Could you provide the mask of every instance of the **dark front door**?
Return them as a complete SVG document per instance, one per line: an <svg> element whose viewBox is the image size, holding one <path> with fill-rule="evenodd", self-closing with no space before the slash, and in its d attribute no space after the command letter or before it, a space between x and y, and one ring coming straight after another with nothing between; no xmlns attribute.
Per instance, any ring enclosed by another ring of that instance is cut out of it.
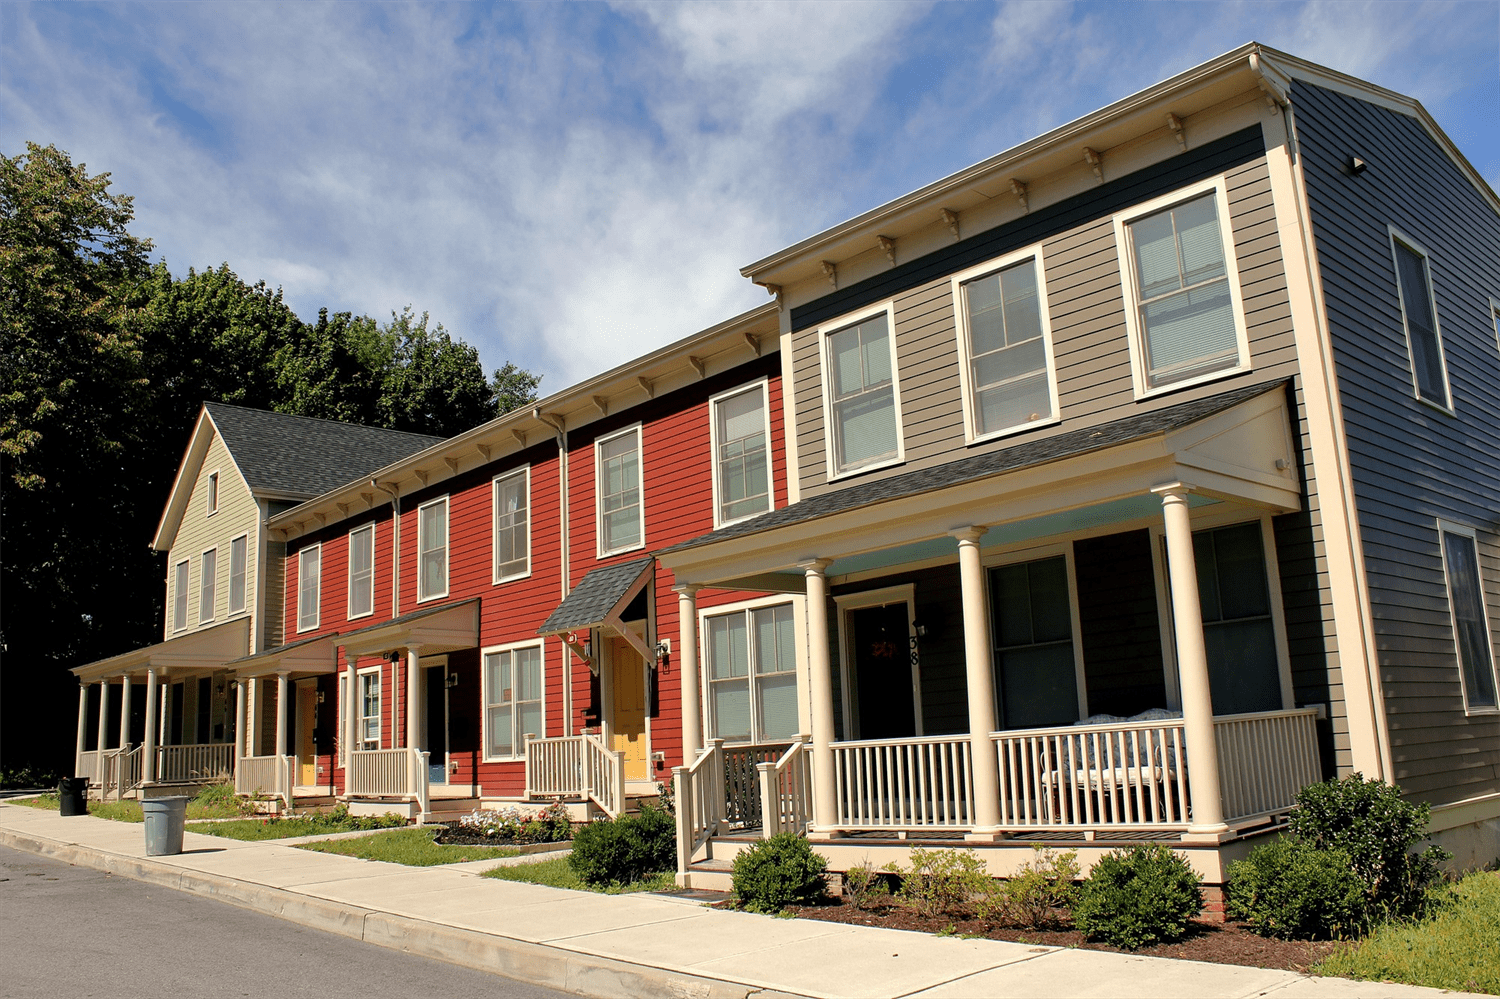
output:
<svg viewBox="0 0 1500 999"><path fill-rule="evenodd" d="M448 744L446 666L441 665L423 669L423 674L425 685L424 698L426 709L426 741L423 748L429 752L429 784L447 784L447 752Z"/></svg>
<svg viewBox="0 0 1500 999"><path fill-rule="evenodd" d="M854 609L847 614L858 710L857 731L859 739L908 738L916 735L908 612L906 602Z"/></svg>

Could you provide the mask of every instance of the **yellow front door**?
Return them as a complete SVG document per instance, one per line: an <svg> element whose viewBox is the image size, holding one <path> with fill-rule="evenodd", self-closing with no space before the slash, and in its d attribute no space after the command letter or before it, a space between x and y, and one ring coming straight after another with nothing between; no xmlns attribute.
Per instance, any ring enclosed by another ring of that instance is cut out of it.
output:
<svg viewBox="0 0 1500 999"><path fill-rule="evenodd" d="M297 752L299 767L298 784L302 786L315 786L317 782L316 763L316 745L314 736L318 704L316 683L304 683L297 687L298 748Z"/></svg>
<svg viewBox="0 0 1500 999"><path fill-rule="evenodd" d="M611 749L623 753L625 780L650 780L650 775L646 729L646 690L644 664L638 653L623 639L609 638L612 696Z"/></svg>

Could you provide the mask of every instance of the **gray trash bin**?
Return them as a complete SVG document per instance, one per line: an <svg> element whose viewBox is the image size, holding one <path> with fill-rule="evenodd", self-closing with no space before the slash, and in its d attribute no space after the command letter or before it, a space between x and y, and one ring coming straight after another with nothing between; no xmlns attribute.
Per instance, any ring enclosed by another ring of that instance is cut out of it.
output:
<svg viewBox="0 0 1500 999"><path fill-rule="evenodd" d="M186 805L190 799L185 795L142 799L141 805L144 816L146 856L162 856L175 855L181 853Z"/></svg>

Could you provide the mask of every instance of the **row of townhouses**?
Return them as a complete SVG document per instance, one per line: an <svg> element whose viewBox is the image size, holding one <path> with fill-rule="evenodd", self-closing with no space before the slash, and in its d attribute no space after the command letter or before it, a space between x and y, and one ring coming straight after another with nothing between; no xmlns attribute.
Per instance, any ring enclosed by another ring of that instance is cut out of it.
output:
<svg viewBox="0 0 1500 999"><path fill-rule="evenodd" d="M1466 862L1500 854L1500 720L1494 650L1500 604L1500 200L1417 101L1253 43L749 265L742 273L771 293L769 303L447 441L205 404L153 543L168 555L163 642L79 668L78 767L105 795L152 794L218 773L291 807L333 801L430 820L481 806L565 800L580 814L615 814L673 788L683 884L716 884L742 844L785 828L815 837L835 868L899 858L912 843L962 842L1005 875L1037 840L1075 845L1086 863L1122 840L1172 842L1212 883L1253 838L1279 828L1300 786L1353 770L1397 784L1431 806L1435 833Z"/></svg>

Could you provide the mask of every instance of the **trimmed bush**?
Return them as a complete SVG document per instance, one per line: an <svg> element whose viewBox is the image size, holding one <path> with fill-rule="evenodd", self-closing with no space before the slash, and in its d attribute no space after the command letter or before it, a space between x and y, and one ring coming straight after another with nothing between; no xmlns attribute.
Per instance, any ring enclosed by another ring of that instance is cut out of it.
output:
<svg viewBox="0 0 1500 999"><path fill-rule="evenodd" d="M594 822L576 831L569 864L576 875L587 884L599 887L630 884L646 877L675 867L675 823L670 815L650 806L642 806L639 815L622 815L611 821Z"/></svg>
<svg viewBox="0 0 1500 999"><path fill-rule="evenodd" d="M1341 849L1322 850L1296 838L1281 838L1253 849L1247 859L1230 864L1226 913L1261 935L1285 939L1329 939L1356 935L1365 928L1366 897L1363 883L1352 869L1349 855Z"/></svg>
<svg viewBox="0 0 1500 999"><path fill-rule="evenodd" d="M1330 780L1304 787L1297 795L1297 806L1289 818L1292 835L1321 850L1343 850L1366 892L1366 921L1424 916L1428 908L1428 890L1441 880L1441 864L1452 856L1434 844L1419 854L1411 851L1426 836L1430 806L1404 801L1399 788L1355 773L1339 780Z"/></svg>
<svg viewBox="0 0 1500 999"><path fill-rule="evenodd" d="M1008 923L1029 928L1037 928L1055 923L1059 915L1071 906L1077 893L1075 882L1081 873L1076 849L1057 853L1041 844L1033 844L1033 858L1021 865L1014 876L999 884L990 902L980 914L985 918L998 918Z"/></svg>
<svg viewBox="0 0 1500 999"><path fill-rule="evenodd" d="M1128 950L1178 940L1185 934L1188 922L1202 910L1203 902L1196 875L1186 861L1159 843L1113 851L1102 856L1080 888L1073 914L1075 925L1089 937Z"/></svg>
<svg viewBox="0 0 1500 999"><path fill-rule="evenodd" d="M962 906L978 902L980 909L986 909L996 889L996 883L988 876L984 861L971 850L941 849L927 849L918 847L911 850L912 867L908 870L893 862L884 869L902 879L896 898L924 916L935 918Z"/></svg>
<svg viewBox="0 0 1500 999"><path fill-rule="evenodd" d="M782 832L741 852L734 858L732 881L734 893L742 907L754 912L775 913L790 905L812 904L823 896L827 888L826 859L814 852L806 839L789 832Z"/></svg>

